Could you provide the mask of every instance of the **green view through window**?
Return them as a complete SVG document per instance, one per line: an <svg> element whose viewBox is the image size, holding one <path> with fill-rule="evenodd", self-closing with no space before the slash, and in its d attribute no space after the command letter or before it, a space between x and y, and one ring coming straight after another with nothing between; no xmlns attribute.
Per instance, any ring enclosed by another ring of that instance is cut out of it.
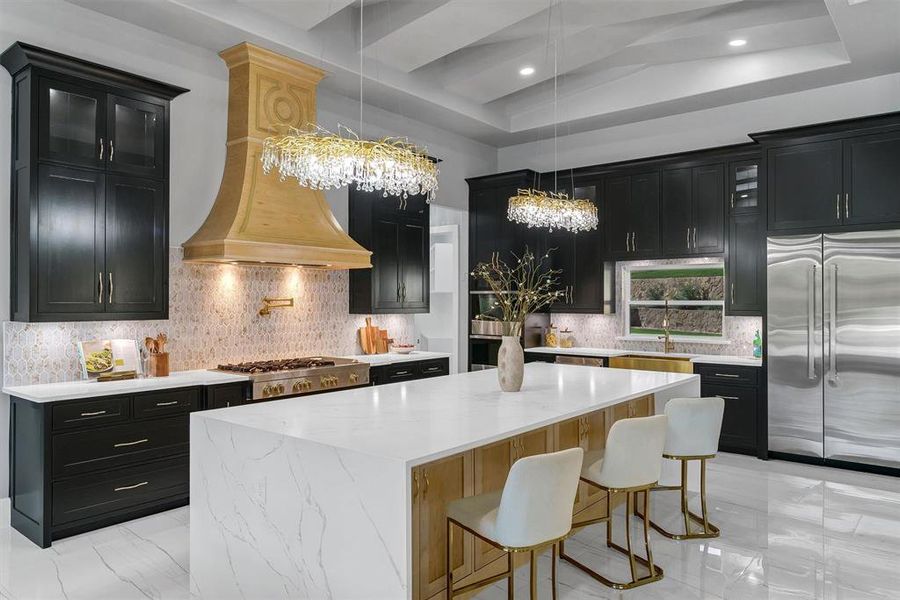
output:
<svg viewBox="0 0 900 600"><path fill-rule="evenodd" d="M625 297L627 303L626 320L626 332L630 335L658 336L663 334L663 323L666 299L669 301L669 327L671 335L714 338L722 336L724 319L724 266L720 264L704 265L683 265L644 267L630 267L622 281L626 282Z"/></svg>

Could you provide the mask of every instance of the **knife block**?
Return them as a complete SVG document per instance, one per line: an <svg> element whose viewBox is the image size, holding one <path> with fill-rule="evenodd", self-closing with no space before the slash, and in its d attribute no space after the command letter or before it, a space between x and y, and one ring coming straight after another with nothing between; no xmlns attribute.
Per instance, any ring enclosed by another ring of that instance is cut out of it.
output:
<svg viewBox="0 0 900 600"><path fill-rule="evenodd" d="M165 352L163 353L153 353L149 355L149 375L152 377L164 377L170 375L169 364L169 353Z"/></svg>

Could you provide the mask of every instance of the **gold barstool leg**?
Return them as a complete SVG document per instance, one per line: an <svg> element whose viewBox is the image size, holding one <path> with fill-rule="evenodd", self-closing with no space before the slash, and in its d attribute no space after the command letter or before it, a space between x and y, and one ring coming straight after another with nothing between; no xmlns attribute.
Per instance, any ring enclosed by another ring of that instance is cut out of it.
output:
<svg viewBox="0 0 900 600"><path fill-rule="evenodd" d="M508 569L509 573L508 580L508 600L514 600L514 577L515 573L514 564L513 553L506 553L508 558Z"/></svg>
<svg viewBox="0 0 900 600"><path fill-rule="evenodd" d="M650 519L650 526L661 534L671 539L680 540L714 538L720 536L720 531L716 526L709 523L706 493L706 464L708 457L677 458L681 463L681 481L679 486L653 488L657 490L678 490L680 494L681 511L684 522L684 534L678 534L668 531ZM688 464L689 460L700 460L700 493L701 515L697 515L690 510L687 493L688 481ZM692 531L691 521L703 526L703 530L699 532Z"/></svg>
<svg viewBox="0 0 900 600"><path fill-rule="evenodd" d="M652 552L650 544L649 531L650 530L649 519L650 504L648 491L644 491L643 513L643 523L645 547L645 551L649 565L650 573L651 577L655 575L655 570L656 568L653 562Z"/></svg>
<svg viewBox="0 0 900 600"><path fill-rule="evenodd" d="M452 600L454 596L453 591L452 555L452 524L448 518L446 521L446 554L445 558L447 599Z"/></svg>
<svg viewBox="0 0 900 600"><path fill-rule="evenodd" d="M557 544L554 544L552 548L551 565L551 586L552 600L557 600L558 596L557 567L558 569L558 557Z"/></svg>
<svg viewBox="0 0 900 600"><path fill-rule="evenodd" d="M572 557L566 554L564 544L560 544L560 552L558 556L601 583L614 589L625 590L657 581L663 578L664 572L662 568L652 563L652 555L649 544L649 534L645 525L645 542L647 550L647 558L634 554L631 544L631 535L630 522L633 504L636 492L647 491L643 490L627 490L626 505L626 524L627 548L616 544L612 539L612 515L610 511L605 518L591 520L573 524L575 528L584 527L588 525L605 521L607 526L607 546L628 557L633 579L628 582L618 582L610 580ZM642 577L637 577L637 564L649 570L649 575ZM608 505L612 506L611 500ZM612 492L608 490L611 497Z"/></svg>
<svg viewBox="0 0 900 600"><path fill-rule="evenodd" d="M530 600L537 600L537 567L535 550L531 549L530 552Z"/></svg>

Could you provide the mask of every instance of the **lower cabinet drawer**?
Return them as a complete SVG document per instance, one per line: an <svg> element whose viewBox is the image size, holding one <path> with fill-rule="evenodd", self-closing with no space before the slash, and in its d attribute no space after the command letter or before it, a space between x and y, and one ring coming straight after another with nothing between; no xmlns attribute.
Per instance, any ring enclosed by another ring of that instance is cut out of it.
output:
<svg viewBox="0 0 900 600"><path fill-rule="evenodd" d="M412 363L405 364L401 363L396 365L388 365L383 368L383 383L390 383L415 379L418 378L418 369L416 365Z"/></svg>
<svg viewBox="0 0 900 600"><path fill-rule="evenodd" d="M95 429L54 435L52 441L52 465L51 474L54 479L100 469L105 469L177 454L187 453L189 448L189 424L187 414L163 419L130 423Z"/></svg>
<svg viewBox="0 0 900 600"><path fill-rule="evenodd" d="M702 395L706 397L713 396L723 397L725 403L723 419L719 443L719 449L723 451L750 454L755 454L757 450L758 397L756 388L733 386L735 387L705 384L702 388Z"/></svg>
<svg viewBox="0 0 900 600"><path fill-rule="evenodd" d="M53 483L52 522L55 526L83 519L102 516L115 511L135 507L150 502L170 497L187 495L189 491L189 462L187 456L175 459L116 470L88 477L79 478Z"/></svg>
<svg viewBox="0 0 900 600"><path fill-rule="evenodd" d="M419 368L420 376L423 378L433 377L447 375L449 372L449 363L448 359L438 359L419 363Z"/></svg>
<svg viewBox="0 0 900 600"><path fill-rule="evenodd" d="M200 409L200 390L196 388L186 388L134 396L134 417L138 419L158 417L189 413Z"/></svg>
<svg viewBox="0 0 900 600"><path fill-rule="evenodd" d="M91 426L128 420L129 416L130 396L113 396L81 401L60 403L52 407L52 428L56 429Z"/></svg>

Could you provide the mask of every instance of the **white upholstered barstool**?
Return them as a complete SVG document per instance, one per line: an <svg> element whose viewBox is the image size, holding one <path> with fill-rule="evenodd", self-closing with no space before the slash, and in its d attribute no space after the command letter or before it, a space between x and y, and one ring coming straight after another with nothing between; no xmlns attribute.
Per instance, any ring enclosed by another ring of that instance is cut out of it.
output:
<svg viewBox="0 0 900 600"><path fill-rule="evenodd" d="M508 598L512 600L514 593L514 566L513 553L530 552L530 588L532 600L536 599L537 578L536 550L552 544L552 591L554 600L557 596L556 576L557 566L557 543L568 535L572 528L572 509L577 491L584 452L580 447L552 453L525 457L514 463L509 473L502 492L493 493L464 498L450 502L447 507L447 598L451 600L457 595L469 592L504 578L508 579ZM457 526L507 553L508 567L506 572L464 586L454 591L451 560L453 526Z"/></svg>
<svg viewBox="0 0 900 600"><path fill-rule="evenodd" d="M724 410L724 400L718 396L705 398L674 398L668 401L665 407L665 413L668 418L668 427L663 461L680 461L680 483L673 484L663 481L661 485L654 486L653 490L681 490L681 511L684 522L684 534L678 534L670 532L651 520L651 526L662 535L676 540L710 538L718 537L720 532L717 527L709 523L706 498L706 461L716 456ZM700 461L700 494L701 516L691 512L688 503L688 465L690 461ZM702 531L692 531L691 520L703 527Z"/></svg>
<svg viewBox="0 0 900 600"><path fill-rule="evenodd" d="M664 573L660 567L654 564L650 544L648 518L644 517L644 537L646 557L637 556L633 551L631 540L631 517L637 492L644 491L644 516L649 513L649 496L646 492L657 484L660 475L662 454L665 442L667 417L663 414L649 417L624 419L614 423L610 429L604 450L586 453L580 479L589 485L605 490L609 493L610 509L605 517L573 523L573 527L581 527L602 522L607 524L606 546L628 556L632 579L628 582L618 582L609 579L566 554L564 542L560 544L560 557L605 585L617 589L628 589L656 581L662 578ZM626 516L625 520L626 548L614 543L612 533L611 493L626 492ZM637 563L648 570L649 574L639 577Z"/></svg>

